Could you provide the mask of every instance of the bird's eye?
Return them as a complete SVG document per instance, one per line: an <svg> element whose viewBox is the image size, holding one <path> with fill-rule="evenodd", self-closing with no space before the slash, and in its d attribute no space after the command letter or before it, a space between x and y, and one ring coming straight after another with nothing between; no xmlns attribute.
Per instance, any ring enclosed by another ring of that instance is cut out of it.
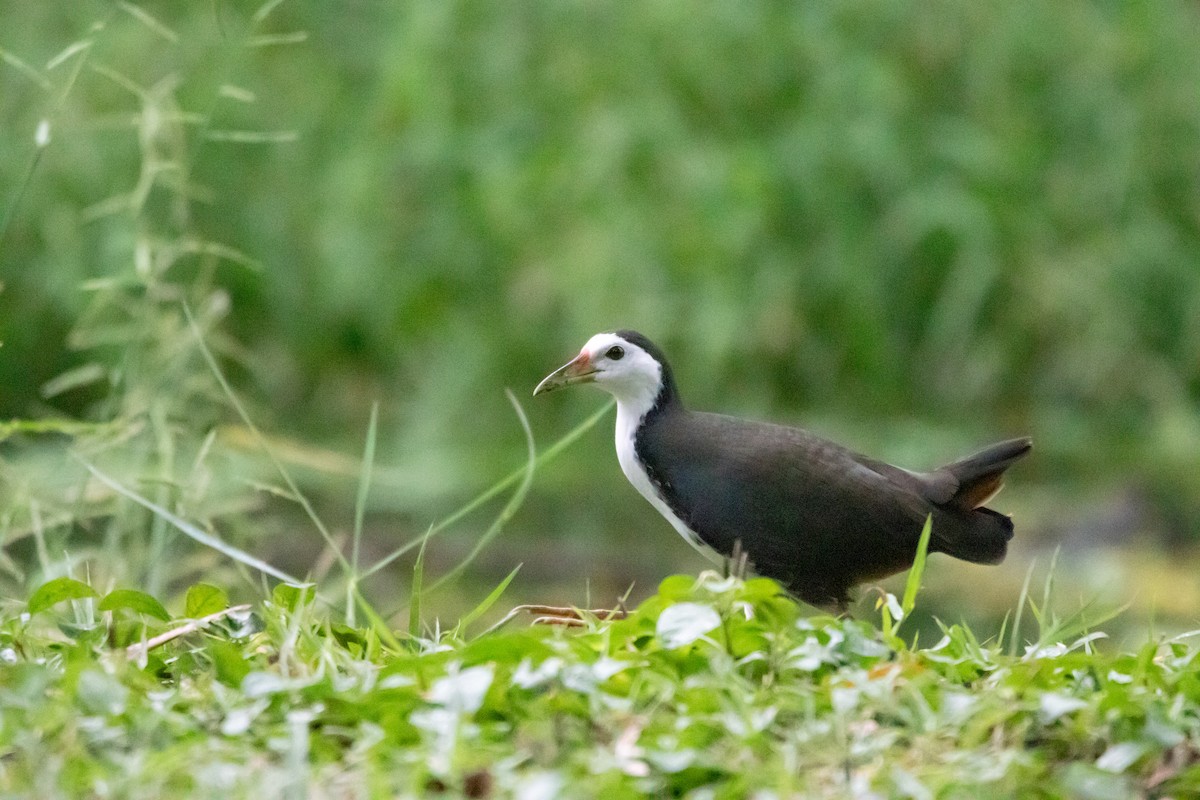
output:
<svg viewBox="0 0 1200 800"><path fill-rule="evenodd" d="M612 346L606 353L607 358L614 361L619 360L624 356L625 352L623 348L619 346Z"/></svg>

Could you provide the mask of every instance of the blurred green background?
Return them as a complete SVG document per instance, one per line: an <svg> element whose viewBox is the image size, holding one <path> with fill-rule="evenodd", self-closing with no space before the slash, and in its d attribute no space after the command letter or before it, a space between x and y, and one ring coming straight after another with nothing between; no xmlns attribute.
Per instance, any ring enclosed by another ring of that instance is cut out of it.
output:
<svg viewBox="0 0 1200 800"><path fill-rule="evenodd" d="M1200 594L1200 46L1200 9L1193 3L593 2L72 2L3 2L0 35L0 418L10 419L0 442L6 593L15 596L46 573L74 570L160 590L229 566L90 480L74 452L149 498L298 573L322 574L321 538L299 513L207 366L181 308L184 298L248 411L342 542L352 526L359 458L373 402L380 414L364 563L415 537L524 462L524 434L503 389L520 397L539 447L548 446L604 403L587 390L531 400L532 387L598 330L633 326L666 348L691 406L807 426L871 454L915 468L933 467L998 438L1031 433L1037 445L996 504L1016 517L1019 539L1002 569L934 560L928 601L945 617L1000 616L1013 609L1031 558L1046 566L1057 546L1060 586L1194 628ZM523 562L511 598L608 605L632 583L635 601L670 572L705 566L620 476L607 418L538 474L523 507L441 602L448 615ZM442 572L466 556L499 509L499 499L430 542L429 569ZM384 605L405 595L411 554L368 588Z"/></svg>

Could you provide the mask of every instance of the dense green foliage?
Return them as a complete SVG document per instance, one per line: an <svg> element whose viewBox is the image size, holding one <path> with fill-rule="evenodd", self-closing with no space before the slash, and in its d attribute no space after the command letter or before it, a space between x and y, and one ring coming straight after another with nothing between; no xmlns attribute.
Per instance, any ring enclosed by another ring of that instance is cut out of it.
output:
<svg viewBox="0 0 1200 800"><path fill-rule="evenodd" d="M86 584L60 581L38 590L25 609L9 605L0 620L0 791L6 796L125 798L208 796L259 798L475 797L554 798L692 797L1120 798L1193 796L1200 788L1200 653L1180 641L1148 642L1133 652L1096 652L1099 637L1045 623L1038 641L1015 653L977 640L968 628L949 626L932 646L914 647L863 622L807 617L770 582L707 576L668 578L654 595L622 620L586 617L582 629L512 624L494 631L430 630L388 646L375 633L332 621L310 591L281 585L267 602L226 613L223 591L202 583L187 593L185 616L217 615L200 628L170 617L153 597L124 589L98 599ZM184 633L160 642L153 637L182 629Z"/></svg>
<svg viewBox="0 0 1200 800"><path fill-rule="evenodd" d="M246 5L92 2L15 4L5 12L0 181L9 225L1 257L2 414L33 414L44 384L72 366L99 359L98 380L120 380L118 355L81 329L81 315L98 302L85 279L135 292L150 277L188 285L198 273L233 296L229 320L256 388L306 436L344 443L373 397L383 397L388 462L408 467L414 505L459 487L466 461L490 471L515 435L497 386L527 387L598 328L642 327L676 356L687 395L702 405L799 419L802 411L872 447L890 430L890 453L929 461L1003 432L1034 432L1043 459L1091 479L1123 475L1194 511L1200 487L1182 468L1200 443L1200 199L1194 175L1200 156L1200 58L1195 4L761 3L705 6L656 1L621 10L584 3L267 4L265 15ZM83 414L104 389L57 394L54 407ZM35 127L48 119L52 141L33 168ZM912 415L937 428L895 433L895 415ZM245 257L201 257L197 243L219 244Z"/></svg>

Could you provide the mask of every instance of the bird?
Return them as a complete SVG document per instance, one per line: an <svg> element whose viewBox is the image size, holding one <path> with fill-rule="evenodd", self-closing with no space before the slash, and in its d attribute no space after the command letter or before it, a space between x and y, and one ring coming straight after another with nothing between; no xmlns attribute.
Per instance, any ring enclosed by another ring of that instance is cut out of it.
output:
<svg viewBox="0 0 1200 800"><path fill-rule="evenodd" d="M816 607L846 610L852 588L911 568L926 519L931 518L929 550L974 563L997 564L1004 560L1014 527L1010 517L985 506L1002 487L1005 470L1032 450L1031 437L1011 438L929 472L912 471L865 456L805 429L691 410L683 404L670 364L661 349L637 331L620 330L592 335L576 357L544 378L534 389L534 396L571 386L591 383L616 399L615 446L620 467L632 486L690 543L712 560L744 555L754 573L777 580L789 593Z"/></svg>

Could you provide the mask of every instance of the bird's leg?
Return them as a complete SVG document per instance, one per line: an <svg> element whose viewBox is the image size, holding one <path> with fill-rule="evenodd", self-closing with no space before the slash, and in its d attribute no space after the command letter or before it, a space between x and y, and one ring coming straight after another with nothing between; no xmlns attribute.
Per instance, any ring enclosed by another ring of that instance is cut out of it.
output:
<svg viewBox="0 0 1200 800"><path fill-rule="evenodd" d="M743 548L742 541L739 537L734 542L730 556L724 560L724 577L736 577L743 581L749 570L749 557L747 552Z"/></svg>

